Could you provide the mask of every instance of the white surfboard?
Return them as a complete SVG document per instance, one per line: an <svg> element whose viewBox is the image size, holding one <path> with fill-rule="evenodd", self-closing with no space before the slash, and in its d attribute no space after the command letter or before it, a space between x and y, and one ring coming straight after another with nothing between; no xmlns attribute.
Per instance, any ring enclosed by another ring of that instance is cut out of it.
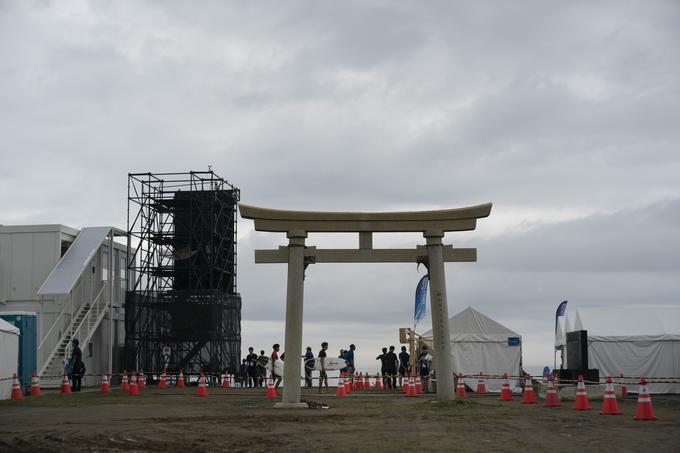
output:
<svg viewBox="0 0 680 453"><path fill-rule="evenodd" d="M345 360L337 357L326 357L324 361L325 369L328 371L339 370L348 366ZM313 370L321 370L321 360L317 357L314 362Z"/></svg>
<svg viewBox="0 0 680 453"><path fill-rule="evenodd" d="M284 362L281 360L277 360L275 363L275 367L274 374L275 374L282 377L283 376ZM266 368L268 372L272 373L272 364L271 359L267 364L265 368Z"/></svg>

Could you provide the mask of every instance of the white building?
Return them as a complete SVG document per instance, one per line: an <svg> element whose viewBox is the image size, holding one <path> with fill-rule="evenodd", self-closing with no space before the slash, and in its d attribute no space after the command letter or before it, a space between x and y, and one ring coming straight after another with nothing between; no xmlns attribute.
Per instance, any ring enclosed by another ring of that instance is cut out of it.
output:
<svg viewBox="0 0 680 453"><path fill-rule="evenodd" d="M42 378L41 384L45 386L57 385L64 370L64 358L71 355L71 338L79 339L87 372L97 374L107 370L117 371L122 361L124 338L124 304L127 273L127 246L113 241L114 236L126 236L125 232L112 227L91 227L78 230L62 225L23 225L19 226L0 226L0 312L34 311L37 315L37 371ZM83 385L99 384L99 378L85 377ZM112 247L115 253L108 253Z"/></svg>

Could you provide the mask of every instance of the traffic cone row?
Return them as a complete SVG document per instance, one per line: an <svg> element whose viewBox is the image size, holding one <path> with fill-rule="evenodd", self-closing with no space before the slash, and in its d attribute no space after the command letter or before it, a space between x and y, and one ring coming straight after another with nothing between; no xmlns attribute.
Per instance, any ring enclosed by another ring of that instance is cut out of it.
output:
<svg viewBox="0 0 680 453"><path fill-rule="evenodd" d="M110 391L110 386L108 377L108 373L106 370L102 376L102 379L100 389L100 393L109 393Z"/></svg>
<svg viewBox="0 0 680 453"><path fill-rule="evenodd" d="M456 393L455 391L456 398L465 399L467 398L466 393L465 386L463 382L463 377L462 373L458 373L458 380L456 388Z"/></svg>
<svg viewBox="0 0 680 453"><path fill-rule="evenodd" d="M130 382L129 381L128 395L131 396L135 396L140 395L136 373L134 370L131 375Z"/></svg>
<svg viewBox="0 0 680 453"><path fill-rule="evenodd" d="M602 407L600 413L602 415L621 415L622 413L619 409L617 402L612 379L611 376L608 376L604 393L603 402Z"/></svg>
<svg viewBox="0 0 680 453"><path fill-rule="evenodd" d="M41 391L39 383L39 379L35 372L33 372L32 379L30 395L33 396L41 396Z"/></svg>
<svg viewBox="0 0 680 453"><path fill-rule="evenodd" d="M61 391L60 389L61 394L68 394L72 393L71 389L71 385L70 383L66 372L64 372L61 387Z"/></svg>
<svg viewBox="0 0 680 453"><path fill-rule="evenodd" d="M511 401L513 400L512 393L510 389L508 378L508 374L504 373L503 377L504 381L502 384L501 388L501 392L500 396L499 401Z"/></svg>
<svg viewBox="0 0 680 453"><path fill-rule="evenodd" d="M14 400L22 400L24 399L22 391L16 373L14 373L13 376L13 380L11 392L11 399Z"/></svg>
<svg viewBox="0 0 680 453"><path fill-rule="evenodd" d="M164 369L161 374L159 382L157 387L159 388L157 389L164 389L168 387L166 377L166 370Z"/></svg>
<svg viewBox="0 0 680 453"><path fill-rule="evenodd" d="M536 404L537 402L530 374L525 381L525 385L522 403L525 404Z"/></svg>
<svg viewBox="0 0 680 453"><path fill-rule="evenodd" d="M126 392L130 391L129 390L129 383L127 373L124 369L122 376L120 390Z"/></svg>
<svg viewBox="0 0 680 453"><path fill-rule="evenodd" d="M475 393L480 394L486 394L487 392L484 380L483 374L484 373L480 372L476 391Z"/></svg>
<svg viewBox="0 0 680 453"><path fill-rule="evenodd" d="M653 421L657 419L652 407L651 398L648 391L647 386L646 377L641 377L640 383L640 387L638 397L636 409L636 415L634 416L634 420L639 421Z"/></svg>
<svg viewBox="0 0 680 453"><path fill-rule="evenodd" d="M278 397L275 387L274 388L273 376L270 374L267 384L266 398L274 398Z"/></svg>
<svg viewBox="0 0 680 453"><path fill-rule="evenodd" d="M199 397L207 397L208 395L206 380L203 372L200 373L200 374L197 391L196 396Z"/></svg>
<svg viewBox="0 0 680 453"><path fill-rule="evenodd" d="M583 379L583 375L578 375L578 381L576 391L576 395L574 404L573 409L581 411L582 410L591 410L588 399L585 384Z"/></svg>
<svg viewBox="0 0 680 453"><path fill-rule="evenodd" d="M556 389L553 376L549 376L548 381L548 387L544 403L544 407L559 407L560 403L559 396Z"/></svg>

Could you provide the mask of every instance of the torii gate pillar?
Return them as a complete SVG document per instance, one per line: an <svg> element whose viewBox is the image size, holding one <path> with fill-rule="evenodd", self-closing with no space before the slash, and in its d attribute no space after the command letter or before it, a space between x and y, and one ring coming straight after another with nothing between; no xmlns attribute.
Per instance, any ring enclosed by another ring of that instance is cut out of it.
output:
<svg viewBox="0 0 680 453"><path fill-rule="evenodd" d="M301 391L300 380L301 354L296 352L302 350L303 316L304 282L304 257L306 232L294 231L288 233L289 244L288 249L288 264L286 306L284 352L291 351L286 354L283 381L283 395L282 402L276 405L282 407L307 407L306 403L300 403Z"/></svg>
<svg viewBox="0 0 680 453"><path fill-rule="evenodd" d="M437 385L437 394L439 400L451 400L455 399L452 359L450 341L449 322L442 239L445 236L443 232L428 232L424 233L426 239L428 258L428 266L433 334L433 340Z"/></svg>

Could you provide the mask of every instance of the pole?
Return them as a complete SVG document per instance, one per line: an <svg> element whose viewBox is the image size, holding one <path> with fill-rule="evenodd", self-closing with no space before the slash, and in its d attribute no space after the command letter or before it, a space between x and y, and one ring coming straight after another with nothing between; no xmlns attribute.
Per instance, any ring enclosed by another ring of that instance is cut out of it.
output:
<svg viewBox="0 0 680 453"><path fill-rule="evenodd" d="M289 240L288 255L287 296L286 305L285 344L285 354L283 384L283 397L281 403L277 403L275 407L285 408L308 407L306 403L300 403L301 389L300 374L301 362L303 318L304 272L304 257L306 232L292 231L288 233Z"/></svg>
<svg viewBox="0 0 680 453"><path fill-rule="evenodd" d="M109 348L108 373L112 373L113 349L113 341L114 337L113 330L113 306L115 273L114 258L114 229L111 227L109 241L109 274L108 278L109 290Z"/></svg>
<svg viewBox="0 0 680 453"><path fill-rule="evenodd" d="M450 340L448 311L442 241L445 234L441 231L428 231L424 233L428 252L428 264L433 334L434 357L436 364L437 394L439 400L455 400L452 358Z"/></svg>

